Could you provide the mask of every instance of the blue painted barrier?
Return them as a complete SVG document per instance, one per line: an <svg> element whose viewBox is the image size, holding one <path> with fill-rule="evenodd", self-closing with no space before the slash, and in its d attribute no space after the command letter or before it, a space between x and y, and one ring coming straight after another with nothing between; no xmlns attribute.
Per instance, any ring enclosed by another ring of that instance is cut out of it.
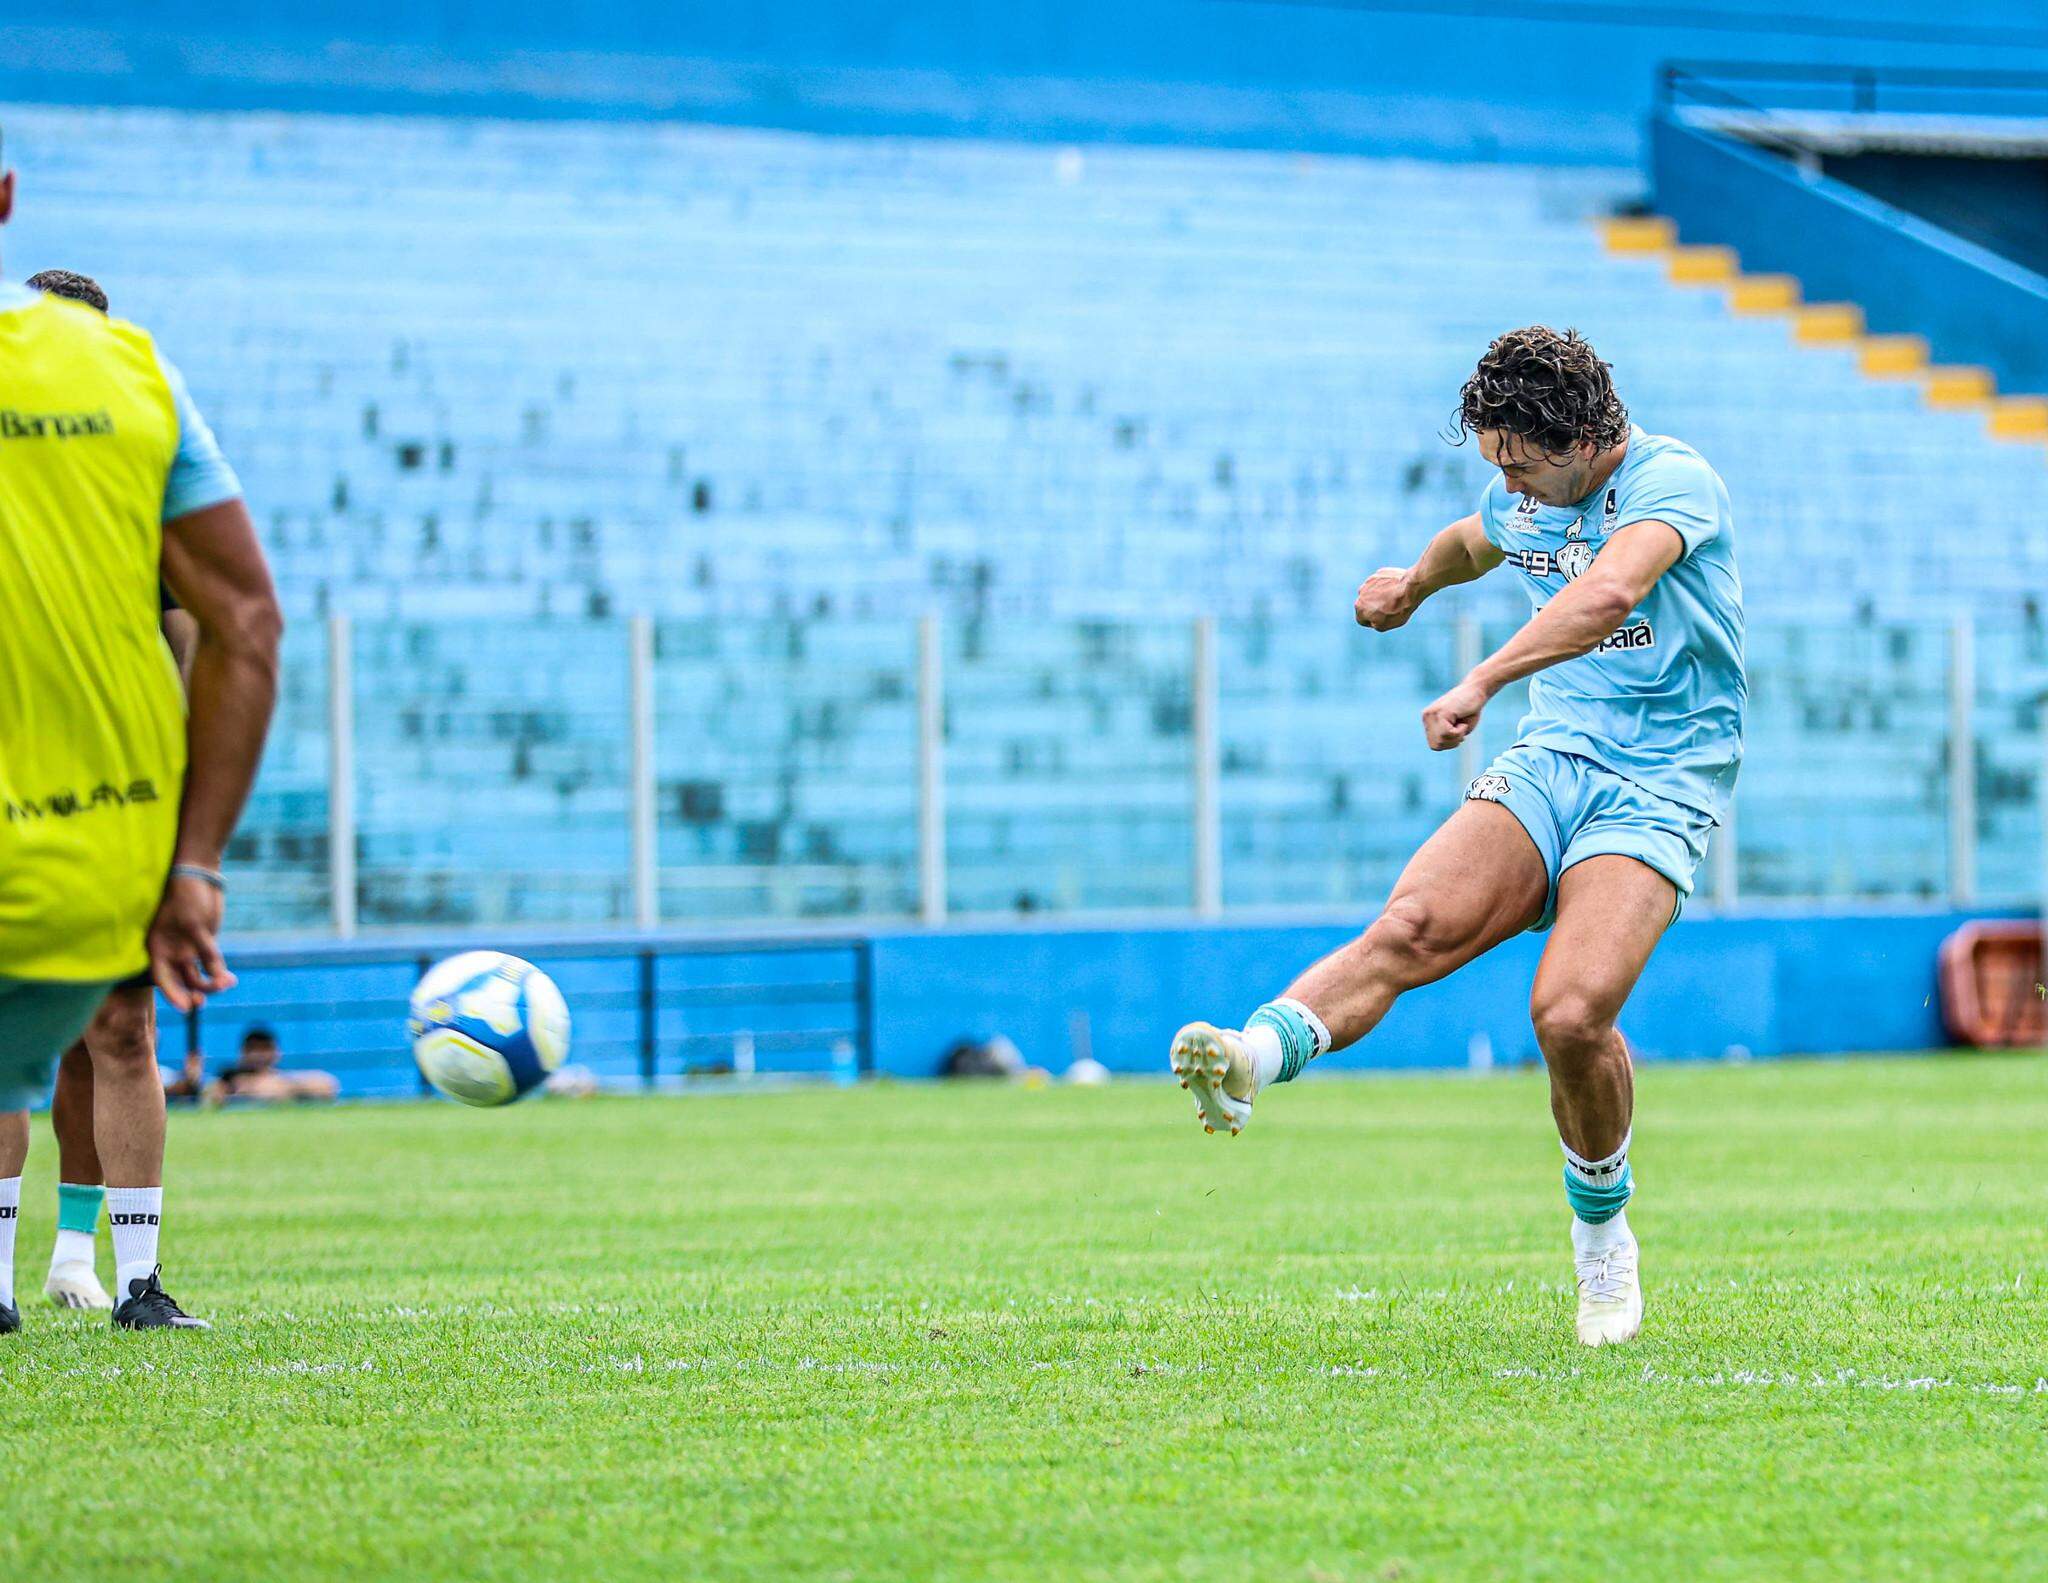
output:
<svg viewBox="0 0 2048 1583"><path fill-rule="evenodd" d="M1350 926L1295 926L882 934L874 941L876 1069L906 1075L928 1073L953 1038L1005 1033L1032 1062L1057 1069L1069 1060L1075 1014L1085 1016L1094 1055L1115 1071L1157 1072L1173 1028L1194 1017L1237 1023L1261 1000L1278 994L1307 963L1352 937ZM1939 1048L1944 1042L1935 995L1935 950L1965 914L1927 912L1688 916L1667 935L1628 1008L1622 1028L1647 1058L1719 1057L1737 1046L1754 1055ZM1441 983L1405 996L1371 1038L1329 1060L1338 1068L1442 1068L1466 1066L1476 1036L1502 1065L1539 1059L1527 1013L1529 989L1546 937L1529 935L1510 942Z"/></svg>
<svg viewBox="0 0 2048 1583"><path fill-rule="evenodd" d="M743 939L677 936L499 943L537 961L561 982L575 1021L573 1058L615 1086L671 1081L691 1070L728 1067L746 1050L759 1071L826 1076L851 1056L861 1069L902 1077L928 1077L956 1039L1008 1035L1034 1064L1063 1069L1083 1036L1095 1057L1121 1073L1157 1073L1172 1029L1194 1016L1233 1023L1356 930L1349 922L1203 925L1183 921L1158 924L967 928ZM1754 1055L1938 1048L1943 1042L1935 996L1935 949L1967 915L1934 910L1690 916L1661 945L1624 1018L1623 1027L1646 1058L1720 1057L1736 1046ZM232 952L242 984L208 1006L197 1028L210 1069L229 1061L244 1029L259 1022L277 1029L289 1064L330 1068L352 1095L416 1093L403 1027L405 999L422 964L461 945L243 946ZM1538 1059L1526 1011L1529 989L1545 937L1524 936L1401 1002L1371 1039L1329 1059L1334 1068L1463 1068L1478 1041L1503 1066Z"/></svg>
<svg viewBox="0 0 2048 1583"><path fill-rule="evenodd" d="M512 939L493 943L531 959L556 979L572 1012L572 1059L612 1086L648 1084L751 1059L759 1070L800 1075L832 1074L850 1049L859 1065L874 1043L870 1022L868 943L856 937L793 936L773 939L630 937L561 941ZM401 1095L420 1091L404 1028L409 991L427 964L476 943L315 944L231 947L238 986L208 1003L199 1017L164 1033L162 1059L169 1065L196 1040L210 1072L230 1063L246 1029L261 1025L277 1032L286 1066L331 1070L351 1096Z"/></svg>
<svg viewBox="0 0 2048 1583"><path fill-rule="evenodd" d="M1660 114L1650 125L1655 207L1675 221L1684 241L1732 245L1747 270L1791 273L1799 278L1809 301L1848 300L1863 305L1871 331L1925 334L1939 362L1981 364L1994 370L2003 391L2048 393L2048 279L1837 180L1802 174L1789 160Z"/></svg>

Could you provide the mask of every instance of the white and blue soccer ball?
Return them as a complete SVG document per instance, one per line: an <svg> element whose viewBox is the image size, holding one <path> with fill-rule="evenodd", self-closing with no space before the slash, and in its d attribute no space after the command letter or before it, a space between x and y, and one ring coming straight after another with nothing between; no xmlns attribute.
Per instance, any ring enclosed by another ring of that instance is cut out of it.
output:
<svg viewBox="0 0 2048 1583"><path fill-rule="evenodd" d="M408 1029L416 1062L428 1082L441 1094L473 1106L504 1106L538 1087L562 1065L569 1049L570 1017L560 990L544 972L518 957L492 951L470 951L444 960L426 972L411 996Z"/></svg>

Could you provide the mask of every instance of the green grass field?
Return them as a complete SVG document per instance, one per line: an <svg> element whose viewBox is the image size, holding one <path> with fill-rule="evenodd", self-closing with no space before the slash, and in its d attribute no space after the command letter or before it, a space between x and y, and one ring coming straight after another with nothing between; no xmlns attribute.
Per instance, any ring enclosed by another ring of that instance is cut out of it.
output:
<svg viewBox="0 0 2048 1583"><path fill-rule="evenodd" d="M1314 1080L1271 1095L1242 1139L1204 1138L1170 1083L1076 1092L910 1087L534 1104L495 1114L431 1105L177 1118L167 1250L173 1291L221 1325L212 1336L125 1336L41 1304L55 1152L38 1126L20 1260L28 1328L0 1343L0 1396L11 1443L0 1552L10 1579L128 1572L214 1577L1226 1579L2012 1577L2040 1574L2048 1509L2048 1064L2015 1056L1645 1071L1636 1152L1649 1319L1637 1345L1594 1354L1574 1346L1558 1155L1537 1077Z"/></svg>

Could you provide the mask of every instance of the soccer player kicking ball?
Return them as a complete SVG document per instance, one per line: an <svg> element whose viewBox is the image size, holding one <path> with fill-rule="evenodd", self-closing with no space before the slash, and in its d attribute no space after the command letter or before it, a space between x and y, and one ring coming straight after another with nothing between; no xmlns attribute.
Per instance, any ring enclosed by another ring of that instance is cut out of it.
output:
<svg viewBox="0 0 2048 1583"><path fill-rule="evenodd" d="M1661 936L1689 893L1711 829L1725 813L1740 761L1746 690L1742 661L1743 620L1727 490L1690 447L1631 425L1605 365L1579 336L1533 326L1496 339L1462 390L1459 424L1498 472L1473 513L1438 533L1413 567L1381 569L1358 590L1356 620L1382 633L1403 625L1430 595L1511 562L1524 578L1535 612L1515 636L1422 712L1429 747L1451 750L1472 734L1489 699L1515 679L1531 677L1530 706L1514 744L1471 784L1460 807L1410 860L1379 918L1357 939L1309 968L1280 998L1256 1008L1242 1031L1192 1022L1174 1037L1170 1059L1208 1131L1240 1132L1265 1086L1294 1079L1315 1056L1366 1037L1404 991L1438 980L1521 930L1550 930L1530 1003L1563 1148L1578 1288L1577 1338L1593 1347L1633 1339L1643 1316L1636 1241L1627 1224L1634 1073L1616 1019Z"/></svg>

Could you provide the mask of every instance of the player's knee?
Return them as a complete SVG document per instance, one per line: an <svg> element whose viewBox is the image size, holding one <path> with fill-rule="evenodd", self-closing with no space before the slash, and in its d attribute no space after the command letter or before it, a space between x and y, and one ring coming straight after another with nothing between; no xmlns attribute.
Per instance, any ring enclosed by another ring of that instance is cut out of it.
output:
<svg viewBox="0 0 2048 1583"><path fill-rule="evenodd" d="M1368 929L1360 942L1374 957L1390 966L1399 978L1419 983L1441 976L1453 945L1431 906L1415 896L1395 896Z"/></svg>
<svg viewBox="0 0 2048 1583"><path fill-rule="evenodd" d="M146 1002L136 1005L121 997L109 1003L95 1022L88 1041L93 1062L98 1069L125 1069L146 1064L153 1068L155 1063L155 1031L153 1008Z"/></svg>
<svg viewBox="0 0 2048 1583"><path fill-rule="evenodd" d="M1606 1007L1581 989L1566 988L1555 990L1541 990L1532 998L1531 1013L1539 1045L1552 1069L1568 1069L1592 1063L1601 1057L1612 1044L1614 1022Z"/></svg>

